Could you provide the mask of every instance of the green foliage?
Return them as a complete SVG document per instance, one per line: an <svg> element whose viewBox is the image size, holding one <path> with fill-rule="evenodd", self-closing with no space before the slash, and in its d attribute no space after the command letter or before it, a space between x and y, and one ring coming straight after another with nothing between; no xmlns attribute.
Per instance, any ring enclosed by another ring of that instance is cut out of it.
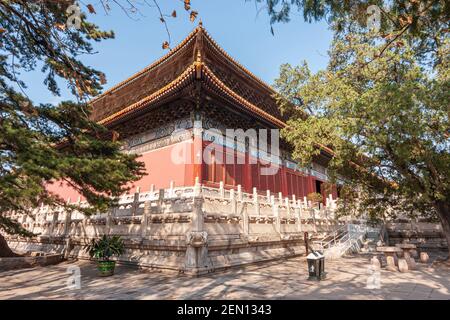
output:
<svg viewBox="0 0 450 320"><path fill-rule="evenodd" d="M445 0L397 0L393 1L383 0L253 0L258 4L262 4L271 18L271 25L280 22L288 22L292 16L298 13L302 14L305 21L311 22L322 20L326 20L335 32L336 37L344 37L348 34L360 29L368 27L368 21L373 12L367 9L372 5L380 7L380 44L389 45L395 45L399 40L408 41L410 45L421 58L421 63L428 62L435 64L439 59L435 53L442 44L441 39L446 36L448 37L450 16L450 2Z"/></svg>
<svg viewBox="0 0 450 320"><path fill-rule="evenodd" d="M34 234L30 232L24 228L23 228L21 224L16 221L0 215L0 225L2 228L2 230L9 234L19 234L23 236L30 237Z"/></svg>
<svg viewBox="0 0 450 320"><path fill-rule="evenodd" d="M388 206L412 213L417 210L425 213L438 212L442 218L446 213L445 204L450 202L450 152L449 130L450 81L449 72L450 42L448 38L439 40L442 44L435 54L438 63L429 68L423 66L417 53L408 43L387 47L381 57L378 53L385 47L376 33L355 32L335 38L330 53L330 61L327 69L312 74L305 63L298 67L283 65L276 86L280 92L279 102L283 109L293 108L291 103L301 98L303 108L311 117L295 117L288 121L288 126L282 133L285 139L295 146L294 157L308 163L318 151L317 144L332 148L335 153L328 170L335 178L339 173L346 184L359 191L359 198L349 193L348 206L352 199L364 199L357 209L376 215L381 214Z"/></svg>
<svg viewBox="0 0 450 320"><path fill-rule="evenodd" d="M90 243L85 246L85 250L90 256L92 258L102 261L108 261L113 256L120 256L124 251L124 243L120 236L113 236L111 237L104 235L99 239L92 239Z"/></svg>
<svg viewBox="0 0 450 320"><path fill-rule="evenodd" d="M319 193L309 193L307 196L307 200L312 202L313 204L317 204L323 201L323 196Z"/></svg>
<svg viewBox="0 0 450 320"><path fill-rule="evenodd" d="M332 194L333 192L334 187L332 183L326 182L324 182L321 187L323 193L326 195Z"/></svg>
<svg viewBox="0 0 450 320"><path fill-rule="evenodd" d="M92 42L112 38L114 33L102 31L82 17L81 30L65 28L67 17L65 10L72 1L43 1L44 5L38 5L31 1L10 1L0 0L0 229L8 233L17 233L30 237L30 233L5 216L5 212L14 211L24 213L42 203L52 207L62 206L69 210L77 209L86 214L105 210L116 202L110 197L118 196L128 190L131 182L139 179L144 173L143 164L135 160L136 156L120 153L121 144L116 141L114 133L90 120L91 107L83 101L98 93L105 80L103 73L84 65L77 57L83 54L93 54ZM58 78L64 80L80 102L63 102L56 106L48 104L35 105L25 94L26 84L19 79L20 73L36 69L38 62L43 64L42 71L46 73L45 84L52 93L59 95ZM85 197L91 206L79 209L74 205L67 205L65 200L47 191L46 185L63 182L67 183Z"/></svg>
<svg viewBox="0 0 450 320"><path fill-rule="evenodd" d="M57 77L67 80L72 93L83 99L98 93L104 80L104 74L85 65L77 58L82 54L93 54L92 41L99 41L115 37L112 31L102 31L95 25L87 21L85 15L82 16L81 29L67 28L66 24L68 17L65 9L74 2L66 0L60 1L44 0L39 3L23 0L0 0L0 7L0 51L0 63L1 77L16 82L20 82L22 86L26 86L19 78L17 74L20 70L28 71L36 69L37 61L45 62L41 71L46 72L45 83L52 93L59 94L59 89L57 83ZM11 60L6 58L11 55Z"/></svg>

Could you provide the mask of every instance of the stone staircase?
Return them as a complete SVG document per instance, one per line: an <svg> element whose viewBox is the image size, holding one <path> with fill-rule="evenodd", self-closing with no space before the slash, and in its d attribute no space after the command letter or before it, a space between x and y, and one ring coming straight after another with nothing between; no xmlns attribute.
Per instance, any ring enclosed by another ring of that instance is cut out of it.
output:
<svg viewBox="0 0 450 320"><path fill-rule="evenodd" d="M312 249L322 252L327 259L337 259L348 253L355 253L361 251L364 246L368 234L373 237L377 234L377 230L373 230L365 225L365 223L353 224L347 223L329 235L321 239L314 240L312 244ZM374 241L374 239L369 239L369 241ZM375 248L377 242L375 240Z"/></svg>

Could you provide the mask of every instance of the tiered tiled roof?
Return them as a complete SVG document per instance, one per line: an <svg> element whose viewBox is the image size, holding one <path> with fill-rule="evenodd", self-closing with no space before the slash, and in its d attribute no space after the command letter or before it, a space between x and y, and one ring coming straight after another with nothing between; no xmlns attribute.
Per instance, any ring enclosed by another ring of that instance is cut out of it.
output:
<svg viewBox="0 0 450 320"><path fill-rule="evenodd" d="M209 35L201 24L178 45L167 54L146 68L108 90L91 101L93 108L93 119L105 125L118 121L163 100L196 81L201 81L202 85L217 94L223 96L239 105L243 110L267 121L278 127L285 127L274 97L275 91L227 54Z"/></svg>

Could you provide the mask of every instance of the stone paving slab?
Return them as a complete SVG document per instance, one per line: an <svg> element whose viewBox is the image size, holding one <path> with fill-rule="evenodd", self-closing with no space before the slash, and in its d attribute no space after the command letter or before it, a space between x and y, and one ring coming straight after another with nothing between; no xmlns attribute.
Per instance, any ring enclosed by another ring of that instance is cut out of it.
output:
<svg viewBox="0 0 450 320"><path fill-rule="evenodd" d="M298 258L228 270L194 278L182 275L151 270L140 270L126 266L118 265L115 276L106 278L98 277L94 262L85 261L64 262L58 265L0 272L0 299L196 299L350 299L390 300L409 299L441 299L450 300L450 271L446 269L433 269L428 265L418 264L418 269L407 273L392 272L382 269L380 273L381 287L377 289L367 289L367 280L370 275L369 268L370 255L357 255L327 262L327 279L320 282L307 280L307 266L305 258ZM79 266L81 273L81 289L71 289L66 286L71 273L67 273L68 267Z"/></svg>

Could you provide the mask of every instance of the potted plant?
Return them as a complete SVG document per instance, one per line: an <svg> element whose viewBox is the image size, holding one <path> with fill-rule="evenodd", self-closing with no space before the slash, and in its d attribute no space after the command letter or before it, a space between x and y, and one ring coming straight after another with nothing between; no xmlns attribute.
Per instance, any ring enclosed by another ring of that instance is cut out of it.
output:
<svg viewBox="0 0 450 320"><path fill-rule="evenodd" d="M100 276L110 276L114 274L115 266L116 262L109 259L113 256L117 256L121 255L124 251L124 243L120 236L108 236L104 235L99 239L92 239L90 243L86 245L85 249L91 257L97 260L97 264Z"/></svg>
<svg viewBox="0 0 450 320"><path fill-rule="evenodd" d="M317 205L323 201L323 196L319 193L309 193L307 196L307 200L311 202L314 207L319 206Z"/></svg>

